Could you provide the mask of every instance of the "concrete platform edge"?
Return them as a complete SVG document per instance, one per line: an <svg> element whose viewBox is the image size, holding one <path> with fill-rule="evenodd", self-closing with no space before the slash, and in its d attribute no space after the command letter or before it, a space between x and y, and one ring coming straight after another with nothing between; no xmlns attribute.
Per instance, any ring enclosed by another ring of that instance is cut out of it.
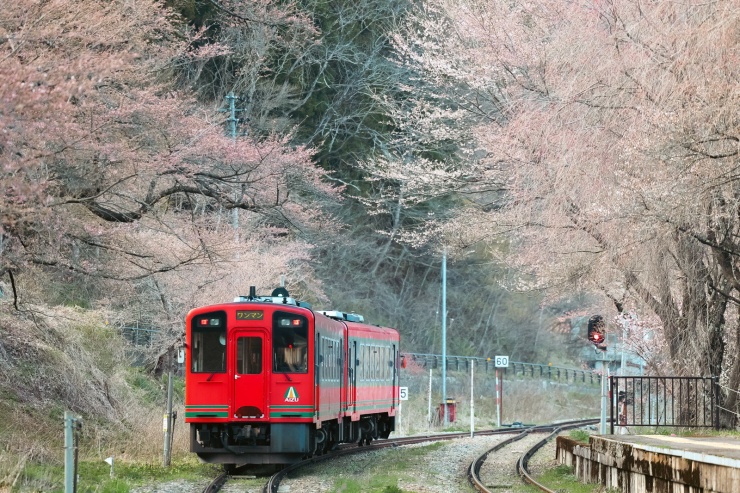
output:
<svg viewBox="0 0 740 493"><path fill-rule="evenodd" d="M574 467L575 473L580 480L587 483L598 483L608 488L613 488L623 493L733 493L740 492L740 460L668 447L622 442L618 437L591 436L588 445L562 436L557 438L557 447L556 458L559 463Z"/></svg>

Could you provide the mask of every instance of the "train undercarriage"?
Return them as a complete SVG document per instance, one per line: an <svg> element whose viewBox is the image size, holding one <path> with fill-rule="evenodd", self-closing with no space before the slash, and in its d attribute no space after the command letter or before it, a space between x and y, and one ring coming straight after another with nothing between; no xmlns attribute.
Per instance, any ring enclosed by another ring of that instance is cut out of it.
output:
<svg viewBox="0 0 740 493"><path fill-rule="evenodd" d="M352 421L348 418L321 422L321 428L316 428L315 423L191 423L190 432L191 451L197 454L201 460L208 463L229 464L289 464L311 456L327 453L341 443L356 443L361 446L370 444L373 439L386 439L395 428L395 418L384 414L364 416L360 421Z"/></svg>

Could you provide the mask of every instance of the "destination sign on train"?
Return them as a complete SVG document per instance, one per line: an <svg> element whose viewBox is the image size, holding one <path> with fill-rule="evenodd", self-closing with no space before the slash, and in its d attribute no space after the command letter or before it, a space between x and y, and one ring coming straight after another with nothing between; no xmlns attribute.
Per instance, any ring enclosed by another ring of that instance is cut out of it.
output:
<svg viewBox="0 0 740 493"><path fill-rule="evenodd" d="M262 310L236 310L236 320L263 320L264 314Z"/></svg>

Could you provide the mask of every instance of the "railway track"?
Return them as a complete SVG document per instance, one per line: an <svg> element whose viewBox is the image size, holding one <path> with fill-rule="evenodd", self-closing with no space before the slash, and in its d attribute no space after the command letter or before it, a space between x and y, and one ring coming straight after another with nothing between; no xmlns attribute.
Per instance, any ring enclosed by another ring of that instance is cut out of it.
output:
<svg viewBox="0 0 740 493"><path fill-rule="evenodd" d="M446 433L382 440L373 442L368 446L359 447L354 444L347 444L339 447L334 451L328 454L313 457L290 465L270 477L263 489L263 493L277 493L280 483L292 472L305 467L325 461L331 460L350 455L363 453L369 451L433 441L451 440L469 437L470 433ZM515 434L512 438L503 443L510 443L530 433L543 433L547 432L554 433L556 426L559 431L564 424L530 427L519 429L489 430L476 432L476 436L508 435ZM224 486L232 475L236 476L245 473L250 466L241 466L219 475L204 489L202 493L216 493ZM483 455L487 455L501 447L496 446ZM573 422L567 422L573 427L584 426ZM578 423L591 424L593 420ZM482 492L489 490L478 490ZM546 443L546 438L542 443Z"/></svg>
<svg viewBox="0 0 740 493"><path fill-rule="evenodd" d="M533 478L527 469L529 459L542 447L555 436L562 431L597 423L596 419L578 420L549 425L537 426L524 429L518 434L498 444L479 456L470 466L468 473L469 482L477 490L482 493L492 493L492 490L486 487L480 477L480 471L488 456L525 437L532 433L538 433L549 432L548 436L538 442L530 448L517 460L516 469L520 477L526 482L536 487L542 491L550 493L557 493L538 482Z"/></svg>

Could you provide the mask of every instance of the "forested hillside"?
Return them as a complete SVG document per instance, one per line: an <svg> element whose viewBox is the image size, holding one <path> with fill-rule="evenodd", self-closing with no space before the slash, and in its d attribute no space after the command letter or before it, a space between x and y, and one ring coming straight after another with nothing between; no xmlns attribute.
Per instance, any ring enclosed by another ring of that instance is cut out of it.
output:
<svg viewBox="0 0 740 493"><path fill-rule="evenodd" d="M740 387L740 311L740 195L736 184L740 141L739 9L733 0L706 3L611 0L578 3L544 0L506 2L393 0L262 2L227 0L113 1L17 0L0 11L0 180L0 286L4 311L24 324L36 317L54 319L62 306L95 310L114 326L142 324L163 334L148 369L160 371L161 356L182 337L184 314L194 306L230 299L254 286L265 294L284 277L290 293L319 307L358 311L374 322L399 327L407 351L440 352L441 254L448 253L449 352L477 356L508 353L514 360L544 362L567 357L548 328L570 313L604 313L614 332L625 329L655 370L671 374L720 374L727 389ZM12 353L2 350L10 331L0 326L0 359L24 350L14 338ZM723 407L736 409L738 394L727 393Z"/></svg>

